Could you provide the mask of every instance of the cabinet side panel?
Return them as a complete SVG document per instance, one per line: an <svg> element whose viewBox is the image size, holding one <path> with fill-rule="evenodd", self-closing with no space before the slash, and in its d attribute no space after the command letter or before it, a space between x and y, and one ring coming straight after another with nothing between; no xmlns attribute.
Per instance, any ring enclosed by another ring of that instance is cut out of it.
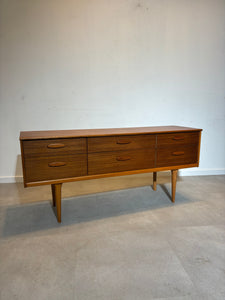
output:
<svg viewBox="0 0 225 300"><path fill-rule="evenodd" d="M24 187L26 187L26 172L25 163L24 152L23 141L20 141L21 155L22 165L23 175L23 179Z"/></svg>
<svg viewBox="0 0 225 300"><path fill-rule="evenodd" d="M202 133L200 130L199 135L198 148L198 156L197 161L199 167L200 158L200 154L201 142L201 137Z"/></svg>

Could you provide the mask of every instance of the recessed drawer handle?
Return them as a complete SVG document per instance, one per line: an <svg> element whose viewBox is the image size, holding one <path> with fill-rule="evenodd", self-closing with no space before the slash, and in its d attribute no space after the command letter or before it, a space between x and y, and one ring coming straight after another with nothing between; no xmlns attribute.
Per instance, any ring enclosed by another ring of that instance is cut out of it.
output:
<svg viewBox="0 0 225 300"><path fill-rule="evenodd" d="M64 144L60 143L51 143L53 144L49 144L47 147L51 149L59 148L63 148L66 146Z"/></svg>
<svg viewBox="0 0 225 300"><path fill-rule="evenodd" d="M51 162L53 163L49 163L48 166L51 167L59 167L64 166L67 164L64 162Z"/></svg>
<svg viewBox="0 0 225 300"><path fill-rule="evenodd" d="M174 137L171 139L176 140L184 140L184 137Z"/></svg>
<svg viewBox="0 0 225 300"><path fill-rule="evenodd" d="M186 152L180 151L175 151L177 152L172 152L172 155L177 156L185 155L183 154Z"/></svg>
<svg viewBox="0 0 225 300"><path fill-rule="evenodd" d="M119 144L129 144L132 142L128 140L117 140L116 143Z"/></svg>
<svg viewBox="0 0 225 300"><path fill-rule="evenodd" d="M120 157L116 157L116 160L119 161L126 161L131 159L131 157L127 156L124 156Z"/></svg>

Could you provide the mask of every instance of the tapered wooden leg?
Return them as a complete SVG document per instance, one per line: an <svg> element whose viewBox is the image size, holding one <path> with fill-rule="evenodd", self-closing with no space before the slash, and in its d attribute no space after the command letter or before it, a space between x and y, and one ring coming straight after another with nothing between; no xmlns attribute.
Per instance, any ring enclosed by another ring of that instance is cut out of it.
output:
<svg viewBox="0 0 225 300"><path fill-rule="evenodd" d="M61 190L62 184L60 183L58 184L52 184L53 203L54 206L54 204L56 205L57 217L58 222L61 223Z"/></svg>
<svg viewBox="0 0 225 300"><path fill-rule="evenodd" d="M157 189L157 172L153 172L153 190L156 191Z"/></svg>
<svg viewBox="0 0 225 300"><path fill-rule="evenodd" d="M52 198L54 208L56 206L55 193L55 186L53 183L51 186L52 194Z"/></svg>
<svg viewBox="0 0 225 300"><path fill-rule="evenodd" d="M171 170L172 176L172 202L176 202L175 201L176 187L177 175L178 170Z"/></svg>

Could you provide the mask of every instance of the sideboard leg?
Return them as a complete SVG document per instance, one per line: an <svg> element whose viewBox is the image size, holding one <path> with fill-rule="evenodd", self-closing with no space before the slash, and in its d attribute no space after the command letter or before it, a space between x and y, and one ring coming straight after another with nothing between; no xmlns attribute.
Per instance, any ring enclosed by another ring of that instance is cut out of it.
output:
<svg viewBox="0 0 225 300"><path fill-rule="evenodd" d="M153 172L153 190L156 191L157 189L157 172Z"/></svg>
<svg viewBox="0 0 225 300"><path fill-rule="evenodd" d="M56 205L57 217L58 222L61 223L61 191L62 183L58 183L60 184L52 184L53 203L54 206L54 204Z"/></svg>
<svg viewBox="0 0 225 300"><path fill-rule="evenodd" d="M56 204L55 193L55 184L51 184L52 196L53 205L55 208Z"/></svg>
<svg viewBox="0 0 225 300"><path fill-rule="evenodd" d="M172 176L172 202L176 202L175 201L176 187L177 175L178 170L171 170Z"/></svg>

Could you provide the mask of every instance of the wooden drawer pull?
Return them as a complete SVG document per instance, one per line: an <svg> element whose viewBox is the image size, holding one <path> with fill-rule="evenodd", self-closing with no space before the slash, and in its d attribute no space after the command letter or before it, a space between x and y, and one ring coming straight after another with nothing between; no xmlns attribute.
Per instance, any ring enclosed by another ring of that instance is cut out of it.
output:
<svg viewBox="0 0 225 300"><path fill-rule="evenodd" d="M175 151L177 152L172 152L172 155L177 156L185 155L184 154L184 152L182 151Z"/></svg>
<svg viewBox="0 0 225 300"><path fill-rule="evenodd" d="M184 140L184 137L173 137L173 140Z"/></svg>
<svg viewBox="0 0 225 300"><path fill-rule="evenodd" d="M53 144L49 144L47 147L51 149L59 148L63 148L66 146L64 144L60 143L51 143Z"/></svg>
<svg viewBox="0 0 225 300"><path fill-rule="evenodd" d="M132 142L128 140L117 140L116 143L119 144L129 144Z"/></svg>
<svg viewBox="0 0 225 300"><path fill-rule="evenodd" d="M64 166L67 164L64 162L51 162L53 163L49 163L48 166L51 167L59 167Z"/></svg>
<svg viewBox="0 0 225 300"><path fill-rule="evenodd" d="M120 157L116 157L116 160L119 161L126 161L131 159L131 157L127 156L124 156Z"/></svg>

